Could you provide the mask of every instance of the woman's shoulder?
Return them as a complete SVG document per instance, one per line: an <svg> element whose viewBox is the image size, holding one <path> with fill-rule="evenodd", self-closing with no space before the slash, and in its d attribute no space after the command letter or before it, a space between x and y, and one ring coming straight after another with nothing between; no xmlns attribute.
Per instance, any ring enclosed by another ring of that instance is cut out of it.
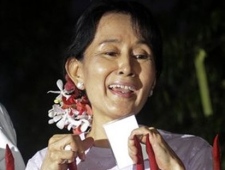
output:
<svg viewBox="0 0 225 170"><path fill-rule="evenodd" d="M158 130L159 132L167 143L170 145L185 145L189 146L189 143L193 148L193 146L204 147L211 147L211 146L206 140L201 137L189 134L182 134L174 133L162 130Z"/></svg>
<svg viewBox="0 0 225 170"><path fill-rule="evenodd" d="M204 168L208 169L213 166L212 165L212 147L206 140L201 137L193 135L187 134L182 134L172 133L167 131L161 130L159 130L159 132L168 144L174 151L182 161L185 165L185 167L192 167L188 169L190 169L194 170L197 166L200 169L204 169Z"/></svg>

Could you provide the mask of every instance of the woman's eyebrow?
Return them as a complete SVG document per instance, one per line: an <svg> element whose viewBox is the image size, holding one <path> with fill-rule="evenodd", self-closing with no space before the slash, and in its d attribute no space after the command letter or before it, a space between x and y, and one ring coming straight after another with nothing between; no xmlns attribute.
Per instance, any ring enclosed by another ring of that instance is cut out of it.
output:
<svg viewBox="0 0 225 170"><path fill-rule="evenodd" d="M100 46L105 44L114 43L118 43L122 42L118 39L104 39L106 40L102 40L98 45ZM144 40L142 39L135 42L136 45L144 45L149 47L148 43Z"/></svg>
<svg viewBox="0 0 225 170"><path fill-rule="evenodd" d="M116 39L106 39L102 41L98 44L101 45L109 43L120 43L120 40Z"/></svg>
<svg viewBox="0 0 225 170"><path fill-rule="evenodd" d="M149 46L148 45L148 44L145 40L141 39L143 40L139 40L135 43L137 44L141 44Z"/></svg>

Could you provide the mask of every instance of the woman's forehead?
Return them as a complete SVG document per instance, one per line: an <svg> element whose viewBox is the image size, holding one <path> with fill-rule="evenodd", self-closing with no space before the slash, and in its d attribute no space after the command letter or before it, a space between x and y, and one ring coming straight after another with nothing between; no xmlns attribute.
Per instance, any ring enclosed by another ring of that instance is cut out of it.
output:
<svg viewBox="0 0 225 170"><path fill-rule="evenodd" d="M128 14L121 13L117 13L113 12L114 13L108 13L103 15L100 20L97 26L97 28L95 34L95 38L102 39L107 39L118 40L125 34L131 34L137 37L137 39L142 39L141 33L140 35L139 33L139 29L135 27L133 23L130 15ZM112 37L109 37L110 36Z"/></svg>

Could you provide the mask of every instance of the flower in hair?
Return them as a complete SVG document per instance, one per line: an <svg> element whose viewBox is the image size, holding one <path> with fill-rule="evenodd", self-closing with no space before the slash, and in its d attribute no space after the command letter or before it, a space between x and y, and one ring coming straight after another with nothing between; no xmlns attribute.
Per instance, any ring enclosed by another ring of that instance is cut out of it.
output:
<svg viewBox="0 0 225 170"><path fill-rule="evenodd" d="M51 124L56 123L56 126L61 129L66 128L69 130L73 129L72 130L74 134L77 134L86 133L90 130L91 126L92 118L92 111L87 97L84 92L79 90L75 85L71 79L70 79L67 74L65 78L66 79L66 83L64 86L62 80L57 80L57 85L59 89L59 91L48 91L48 93L54 93L58 94L54 101L54 105L51 107L53 108L48 111L48 117L49 115L50 119L48 123Z"/></svg>

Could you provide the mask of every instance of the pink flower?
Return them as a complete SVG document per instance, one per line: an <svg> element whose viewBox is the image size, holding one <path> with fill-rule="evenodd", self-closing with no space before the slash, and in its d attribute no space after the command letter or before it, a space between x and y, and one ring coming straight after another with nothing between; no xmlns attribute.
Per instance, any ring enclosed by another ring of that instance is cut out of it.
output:
<svg viewBox="0 0 225 170"><path fill-rule="evenodd" d="M65 91L67 91L69 93L73 93L74 96L77 97L80 95L80 91L76 86L74 83L66 73L65 80L66 78L66 82L64 86Z"/></svg>

